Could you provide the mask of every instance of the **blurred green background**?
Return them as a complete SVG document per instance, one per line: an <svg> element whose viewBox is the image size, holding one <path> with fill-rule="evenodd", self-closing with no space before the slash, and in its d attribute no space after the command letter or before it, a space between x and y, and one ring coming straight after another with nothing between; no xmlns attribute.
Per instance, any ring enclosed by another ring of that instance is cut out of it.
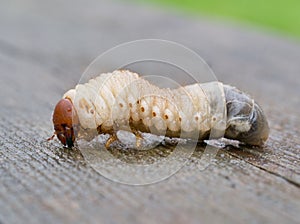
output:
<svg viewBox="0 0 300 224"><path fill-rule="evenodd" d="M216 17L220 19L226 18L236 22L243 22L252 25L254 25L277 32L300 38L300 0L137 0L146 3L152 3L166 7L171 7L194 14L198 14L212 16Z"/></svg>

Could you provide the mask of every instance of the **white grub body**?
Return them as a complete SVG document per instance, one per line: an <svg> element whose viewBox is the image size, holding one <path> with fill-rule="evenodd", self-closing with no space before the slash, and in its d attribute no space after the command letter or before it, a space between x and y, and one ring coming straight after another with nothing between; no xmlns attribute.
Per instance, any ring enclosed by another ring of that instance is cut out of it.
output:
<svg viewBox="0 0 300 224"><path fill-rule="evenodd" d="M104 73L84 84L80 84L75 87L64 94L63 98L67 98L71 100L76 110L79 120L81 128L87 130L98 130L98 133L112 133L118 129L133 129L143 132L149 132L159 134L164 134L169 137L178 137L183 136L187 138L196 138L199 140L207 139L215 121L221 120L211 111L214 111L213 105L217 105L213 97L214 92L224 94L228 91L223 91L224 88L229 91L229 97L235 97L230 93L239 91L228 86L224 86L220 83L196 84L186 86L175 89L162 89L152 84L135 73L125 70L117 70L111 73ZM246 95L244 99L236 99L242 101L240 105L235 104L234 117L226 115L232 120L227 120L226 129L230 129L229 138L240 140L238 136L242 133L250 131L251 127L250 117L253 110L244 115L237 112L243 110L246 101L248 107L255 108L249 104L255 102ZM265 140L265 135L260 139L256 138L248 143L260 145L261 139ZM230 102L225 109L232 111ZM227 100L225 94L222 99ZM218 87L218 91L213 90ZM245 119L248 115L249 119Z"/></svg>

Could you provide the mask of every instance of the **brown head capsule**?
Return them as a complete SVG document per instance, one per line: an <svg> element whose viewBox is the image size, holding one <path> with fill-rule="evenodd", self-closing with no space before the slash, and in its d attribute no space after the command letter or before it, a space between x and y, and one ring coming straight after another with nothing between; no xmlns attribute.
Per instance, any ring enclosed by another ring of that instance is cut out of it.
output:
<svg viewBox="0 0 300 224"><path fill-rule="evenodd" d="M68 99L63 99L59 101L55 107L53 115L53 122L55 133L53 134L56 134L58 139L60 140L63 145L67 145L70 148L74 146L74 142L76 138L77 131L79 124L79 120L75 109L72 102Z"/></svg>

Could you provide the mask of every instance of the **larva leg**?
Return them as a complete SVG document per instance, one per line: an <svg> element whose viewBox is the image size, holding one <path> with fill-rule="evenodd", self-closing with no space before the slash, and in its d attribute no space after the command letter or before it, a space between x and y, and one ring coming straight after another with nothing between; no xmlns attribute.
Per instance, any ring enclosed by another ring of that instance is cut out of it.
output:
<svg viewBox="0 0 300 224"><path fill-rule="evenodd" d="M116 131L112 129L107 129L103 127L101 125L97 127L97 131L99 135L102 134L108 134L110 135L108 139L105 144L106 149L109 149L110 145L114 142L119 140L117 136Z"/></svg>
<svg viewBox="0 0 300 224"><path fill-rule="evenodd" d="M105 145L106 149L109 149L110 146L113 142L118 141L118 137L117 137L116 133L113 133L106 142Z"/></svg>
<svg viewBox="0 0 300 224"><path fill-rule="evenodd" d="M143 138L141 134L132 124L131 122L130 124L130 128L132 133L135 135L136 139L136 146L138 149L141 145L141 141L142 143Z"/></svg>

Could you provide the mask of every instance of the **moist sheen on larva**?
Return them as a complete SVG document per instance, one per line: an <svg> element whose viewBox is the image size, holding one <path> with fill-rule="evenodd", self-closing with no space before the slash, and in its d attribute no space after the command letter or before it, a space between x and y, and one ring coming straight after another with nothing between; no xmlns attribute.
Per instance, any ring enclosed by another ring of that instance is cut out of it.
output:
<svg viewBox="0 0 300 224"><path fill-rule="evenodd" d="M269 129L266 118L262 110L254 100L244 93L233 87L219 83L194 84L174 89L162 89L152 84L135 73L125 70L117 70L111 73L104 73L84 84L80 84L65 93L63 99L69 100L73 106L80 128L86 130L97 130L99 134L104 133L108 133L114 135L116 127L120 129L128 123L133 133L139 136L138 132L153 132L154 129L156 134L165 134L169 137L179 137L182 132L187 133L183 136L187 138L195 138L193 133L198 132L197 138L199 141L207 139L215 120L218 120L213 112L216 104L214 94L223 94L226 101L226 111L227 115L225 137L243 142L252 145L262 145L268 137ZM54 113L53 119L60 115ZM222 90L223 91L216 91L216 87ZM77 135L75 131L73 135Z"/></svg>

